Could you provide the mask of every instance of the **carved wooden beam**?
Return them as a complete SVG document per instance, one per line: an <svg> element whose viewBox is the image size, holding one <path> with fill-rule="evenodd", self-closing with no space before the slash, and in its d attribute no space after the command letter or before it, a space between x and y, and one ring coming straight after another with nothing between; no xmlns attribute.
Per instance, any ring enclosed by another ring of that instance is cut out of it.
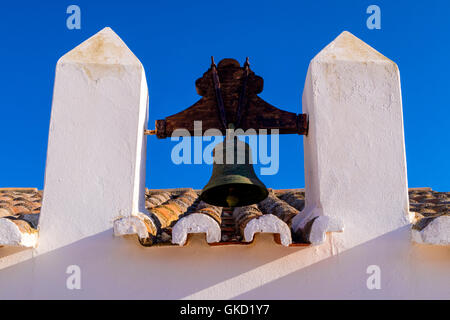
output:
<svg viewBox="0 0 450 320"><path fill-rule="evenodd" d="M263 79L255 74L252 70L240 66L239 62L233 59L224 59L217 65L217 71L219 76L221 93L228 123L233 123L237 120L240 94L245 91L245 96L241 100L245 101L239 127L245 131L249 129L255 129L257 135L259 129L267 129L270 135L270 129L278 129L280 134L297 134L306 135L308 130L308 119L306 114L298 114L278 109L256 95L263 91ZM225 135L217 103L216 94L211 67L196 82L197 93L203 97L190 107L178 113L156 121L155 130L158 138L169 138L176 129L187 129L190 135L194 137L194 121L201 121L201 134L204 135L207 129L218 129ZM246 90L242 91L243 80L247 71Z"/></svg>

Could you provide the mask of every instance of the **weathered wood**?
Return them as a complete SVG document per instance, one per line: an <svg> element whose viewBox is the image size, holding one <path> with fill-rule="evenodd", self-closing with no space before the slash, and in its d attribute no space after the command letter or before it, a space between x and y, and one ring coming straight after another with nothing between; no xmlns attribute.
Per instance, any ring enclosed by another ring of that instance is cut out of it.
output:
<svg viewBox="0 0 450 320"><path fill-rule="evenodd" d="M153 135L157 134L157 130L156 129L154 130L144 130L144 135Z"/></svg>
<svg viewBox="0 0 450 320"><path fill-rule="evenodd" d="M308 123L307 114L298 114L278 109L256 95L263 91L263 79L255 74L252 70L246 71L235 59L224 59L217 65L217 71L219 76L221 93L225 109L225 116L229 123L237 121L239 98L246 72L248 72L245 95L242 99L245 103L239 127L245 131L249 129L267 129L270 135L270 129L278 129L280 134L307 134ZM178 113L156 121L157 138L165 138L171 136L176 129L187 129L190 135L194 135L194 121L202 121L202 127L201 134L204 135L206 130L214 128L225 134L217 105L216 93L212 75L213 71L210 67L196 82L197 93L203 97L190 107Z"/></svg>

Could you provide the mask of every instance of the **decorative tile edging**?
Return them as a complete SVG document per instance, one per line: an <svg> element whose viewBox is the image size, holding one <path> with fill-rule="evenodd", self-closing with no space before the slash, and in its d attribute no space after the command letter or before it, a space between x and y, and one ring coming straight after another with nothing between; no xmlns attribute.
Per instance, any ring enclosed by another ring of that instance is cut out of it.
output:
<svg viewBox="0 0 450 320"><path fill-rule="evenodd" d="M37 246L39 234L38 230L32 228L26 221L22 220L15 220L3 218L0 218L0 245L16 246L34 248Z"/></svg>
<svg viewBox="0 0 450 320"><path fill-rule="evenodd" d="M270 233L279 234L281 244L284 246L288 246L293 243L289 226L279 218L272 214L262 214L257 205L252 205L243 207L235 208L233 212L237 227L239 228L245 242L252 242L254 238L255 233Z"/></svg>
<svg viewBox="0 0 450 320"><path fill-rule="evenodd" d="M412 238L413 242L424 244L439 245L450 245L450 215L443 215L432 220L424 229L420 230L413 228L412 231Z"/></svg>

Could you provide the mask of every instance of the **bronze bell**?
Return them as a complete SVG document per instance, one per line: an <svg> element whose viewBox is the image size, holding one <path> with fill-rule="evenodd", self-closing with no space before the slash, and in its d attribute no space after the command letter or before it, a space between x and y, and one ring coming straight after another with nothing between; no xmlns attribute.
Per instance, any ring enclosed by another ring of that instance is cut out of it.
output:
<svg viewBox="0 0 450 320"><path fill-rule="evenodd" d="M268 195L268 191L265 185L259 180L254 171L251 159L251 151L250 146L234 137L233 139L226 138L223 143L216 145L213 152L214 162L212 175L207 185L204 187L200 196L201 200L212 205L223 207L236 207L245 206L257 203L265 199Z"/></svg>

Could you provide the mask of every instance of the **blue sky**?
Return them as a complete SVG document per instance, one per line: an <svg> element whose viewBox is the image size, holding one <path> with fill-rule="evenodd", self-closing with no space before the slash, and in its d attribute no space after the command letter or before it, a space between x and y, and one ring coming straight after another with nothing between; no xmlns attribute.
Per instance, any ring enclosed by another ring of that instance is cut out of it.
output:
<svg viewBox="0 0 450 320"><path fill-rule="evenodd" d="M193 104L199 97L196 93L194 83L209 66L211 54L219 61L223 58L235 58L242 62L249 55L252 69L265 79L264 90L260 96L277 107L297 113L301 113L301 97L308 64L315 55L345 29L349 31L397 63L401 74L409 187L429 186L438 191L450 191L449 105L450 43L449 1L325 1L321 0L295 1L128 1L2 1L0 7L2 14L0 20L1 48L0 52L1 70L0 84L1 100L0 187L43 187L48 134L55 66L58 58L104 27L109 26L122 38L143 64L146 70L150 97L149 128L154 128L154 120L164 118ZM150 136L147 143L152 155L147 160L147 186L154 188L185 187L201 188L210 179L211 167L204 165L173 165L169 154L176 143ZM267 186L275 188L304 187L302 136L285 135L280 137L280 168L277 175L261 177ZM66 29L66 7L76 3L81 9L81 30ZM371 3L381 7L381 30L368 30L366 9Z"/></svg>

